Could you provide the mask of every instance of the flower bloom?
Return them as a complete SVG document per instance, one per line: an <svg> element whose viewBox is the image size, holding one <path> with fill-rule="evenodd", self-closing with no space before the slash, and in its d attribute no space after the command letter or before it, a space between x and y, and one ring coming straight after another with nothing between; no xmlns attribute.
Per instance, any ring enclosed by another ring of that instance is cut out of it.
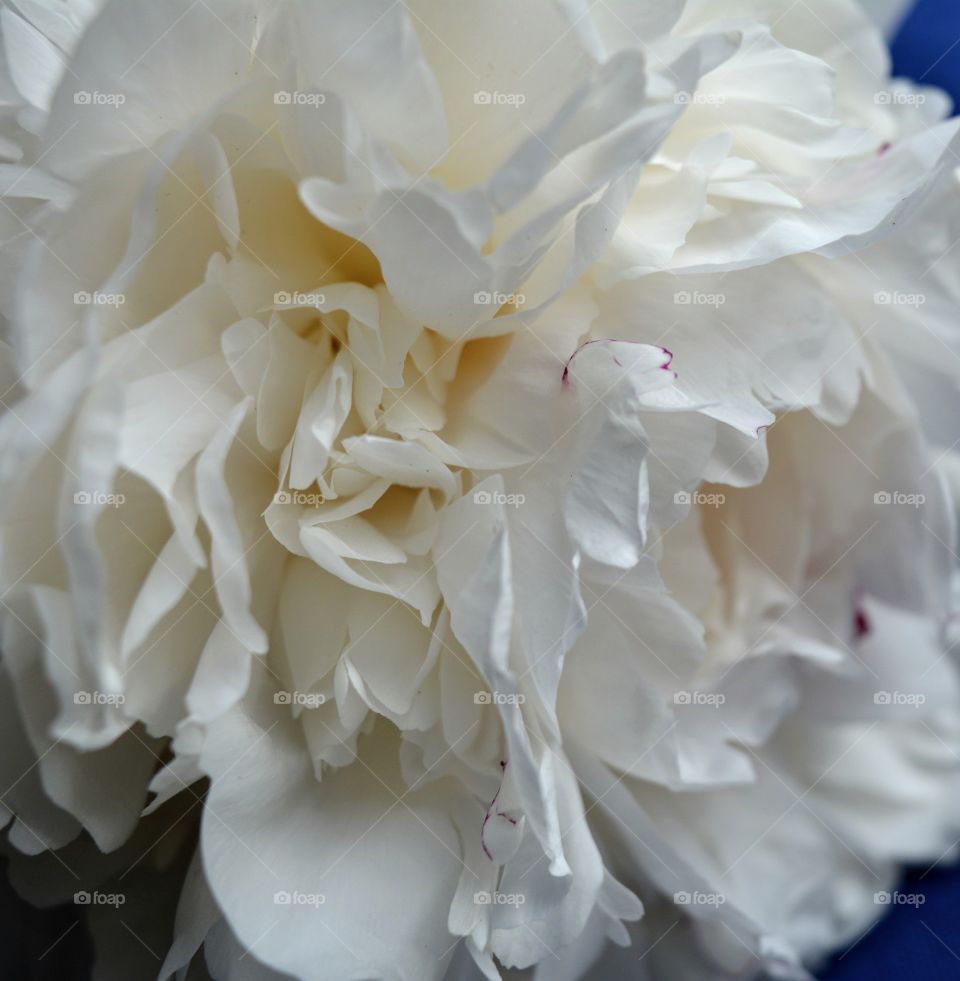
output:
<svg viewBox="0 0 960 981"><path fill-rule="evenodd" d="M117 956L119 906L167 952L159 977L178 978L203 958L212 978L437 981L526 969L534 981L634 975L639 954L651 978L796 977L875 920L903 862L940 860L958 838L960 687L953 655L953 605L960 286L941 263L959 232L958 129L941 94L891 81L883 41L852 0L812 0L781 12L762 0L492 1L475 13L435 0L206 0L14 0L2 13L0 152L4 409L0 421L0 619L4 820L21 888L49 902L75 891L79 865L103 962ZM34 871L47 851L58 857L64 882ZM152 899L160 882L179 909Z"/></svg>

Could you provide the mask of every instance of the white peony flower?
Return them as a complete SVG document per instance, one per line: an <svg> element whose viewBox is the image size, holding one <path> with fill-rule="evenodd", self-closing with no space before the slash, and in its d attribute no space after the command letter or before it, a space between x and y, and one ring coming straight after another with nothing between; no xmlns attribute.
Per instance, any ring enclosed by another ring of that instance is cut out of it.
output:
<svg viewBox="0 0 960 981"><path fill-rule="evenodd" d="M911 4L902 0L863 0L863 5L867 11L885 31L889 35L895 33L894 29L904 20L911 8Z"/></svg>
<svg viewBox="0 0 960 981"><path fill-rule="evenodd" d="M901 863L948 858L959 833L960 691L955 660L957 433L960 288L948 260L960 207L957 125L942 94L891 80L882 38L853 0L645 0L488 2L480 12L432 0L203 0L13 0L1 11L0 134L3 413L0 417L0 636L4 745L1 804L15 883L33 902L56 903L84 888L102 968L134 977L418 981L431 978L797 978L876 919Z"/></svg>

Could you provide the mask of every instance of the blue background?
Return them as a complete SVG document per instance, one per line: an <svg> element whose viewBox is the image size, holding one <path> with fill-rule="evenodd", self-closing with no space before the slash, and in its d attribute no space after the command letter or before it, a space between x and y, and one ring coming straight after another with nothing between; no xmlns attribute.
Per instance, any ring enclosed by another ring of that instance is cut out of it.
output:
<svg viewBox="0 0 960 981"><path fill-rule="evenodd" d="M818 976L827 981L959 981L960 972L960 869L939 866L931 870L917 869L907 875L899 888L901 893L923 896L922 906L903 905L891 906L889 914L864 936L836 955L827 969Z"/></svg>
<svg viewBox="0 0 960 981"><path fill-rule="evenodd" d="M924 895L923 906L895 906L877 926L845 952L841 952L820 976L825 981L885 981L889 979L915 981L960 981L960 870L938 867L931 871L916 869L905 878L900 891ZM960 0L918 0L896 34L892 46L895 75L908 77L923 84L939 86L954 98L954 110L960 109Z"/></svg>
<svg viewBox="0 0 960 981"><path fill-rule="evenodd" d="M939 86L953 96L955 112L960 104L960 0L918 0L896 34L892 46L895 75L906 76L924 84Z"/></svg>

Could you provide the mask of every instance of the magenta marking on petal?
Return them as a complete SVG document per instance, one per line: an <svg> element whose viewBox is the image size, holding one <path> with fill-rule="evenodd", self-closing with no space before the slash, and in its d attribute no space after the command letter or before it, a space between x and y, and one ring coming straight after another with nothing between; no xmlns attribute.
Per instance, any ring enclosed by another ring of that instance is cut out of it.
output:
<svg viewBox="0 0 960 981"><path fill-rule="evenodd" d="M886 154L892 147L892 142L886 141L879 147L878 152L878 156L882 156Z"/></svg>
<svg viewBox="0 0 960 981"><path fill-rule="evenodd" d="M503 775L500 784L494 797L490 802L485 812L481 827L481 846L484 853L490 861L493 861L493 857L487 846L485 839L485 832L486 826L492 816L504 817L514 825L518 822L502 812L494 810L497 801L502 790L503 782ZM504 774L507 765L507 761L501 760L499 765Z"/></svg>
<svg viewBox="0 0 960 981"><path fill-rule="evenodd" d="M666 361L660 367L665 370L669 369L674 357L673 353L668 349L661 346L661 349L666 356ZM677 377L677 373L673 371L674 377Z"/></svg>
<svg viewBox="0 0 960 981"><path fill-rule="evenodd" d="M857 587L854 594L853 603L853 618L854 636L856 640L861 640L872 632L872 625L864 603L864 591L862 587Z"/></svg>
<svg viewBox="0 0 960 981"><path fill-rule="evenodd" d="M568 387L570 383L569 374L570 367L575 357L586 347L596 342L596 340L590 340L580 344L568 358L564 363L561 381L563 387Z"/></svg>
<svg viewBox="0 0 960 981"><path fill-rule="evenodd" d="M643 344L647 342L615 338L595 338L581 343L567 359L564 363L561 379L561 383L564 388L568 387L570 383L569 374L570 367L575 357L585 348L593 344L604 343ZM664 348L661 348L668 357L668 361L662 367L667 367L672 359L673 355ZM613 357L616 364L622 367L620 360L614 355Z"/></svg>

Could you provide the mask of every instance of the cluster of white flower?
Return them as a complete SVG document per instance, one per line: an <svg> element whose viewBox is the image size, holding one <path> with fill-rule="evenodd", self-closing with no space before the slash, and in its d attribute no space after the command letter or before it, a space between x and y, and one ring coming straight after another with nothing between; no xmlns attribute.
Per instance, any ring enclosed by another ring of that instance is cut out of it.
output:
<svg viewBox="0 0 960 981"><path fill-rule="evenodd" d="M442 0L11 0L0 12L0 311L4 319L0 429L0 807L16 883L35 900L122 894L125 933L111 904L87 904L103 964L132 931L144 940L145 973L167 978L429 981L522 976L536 980L806 978L809 967L876 919L903 862L945 859L960 833L960 695L950 616L956 541L952 487L960 490L960 283L951 249L960 235L959 133L943 94L891 81L884 40L853 0L487 0L481 8Z"/></svg>

